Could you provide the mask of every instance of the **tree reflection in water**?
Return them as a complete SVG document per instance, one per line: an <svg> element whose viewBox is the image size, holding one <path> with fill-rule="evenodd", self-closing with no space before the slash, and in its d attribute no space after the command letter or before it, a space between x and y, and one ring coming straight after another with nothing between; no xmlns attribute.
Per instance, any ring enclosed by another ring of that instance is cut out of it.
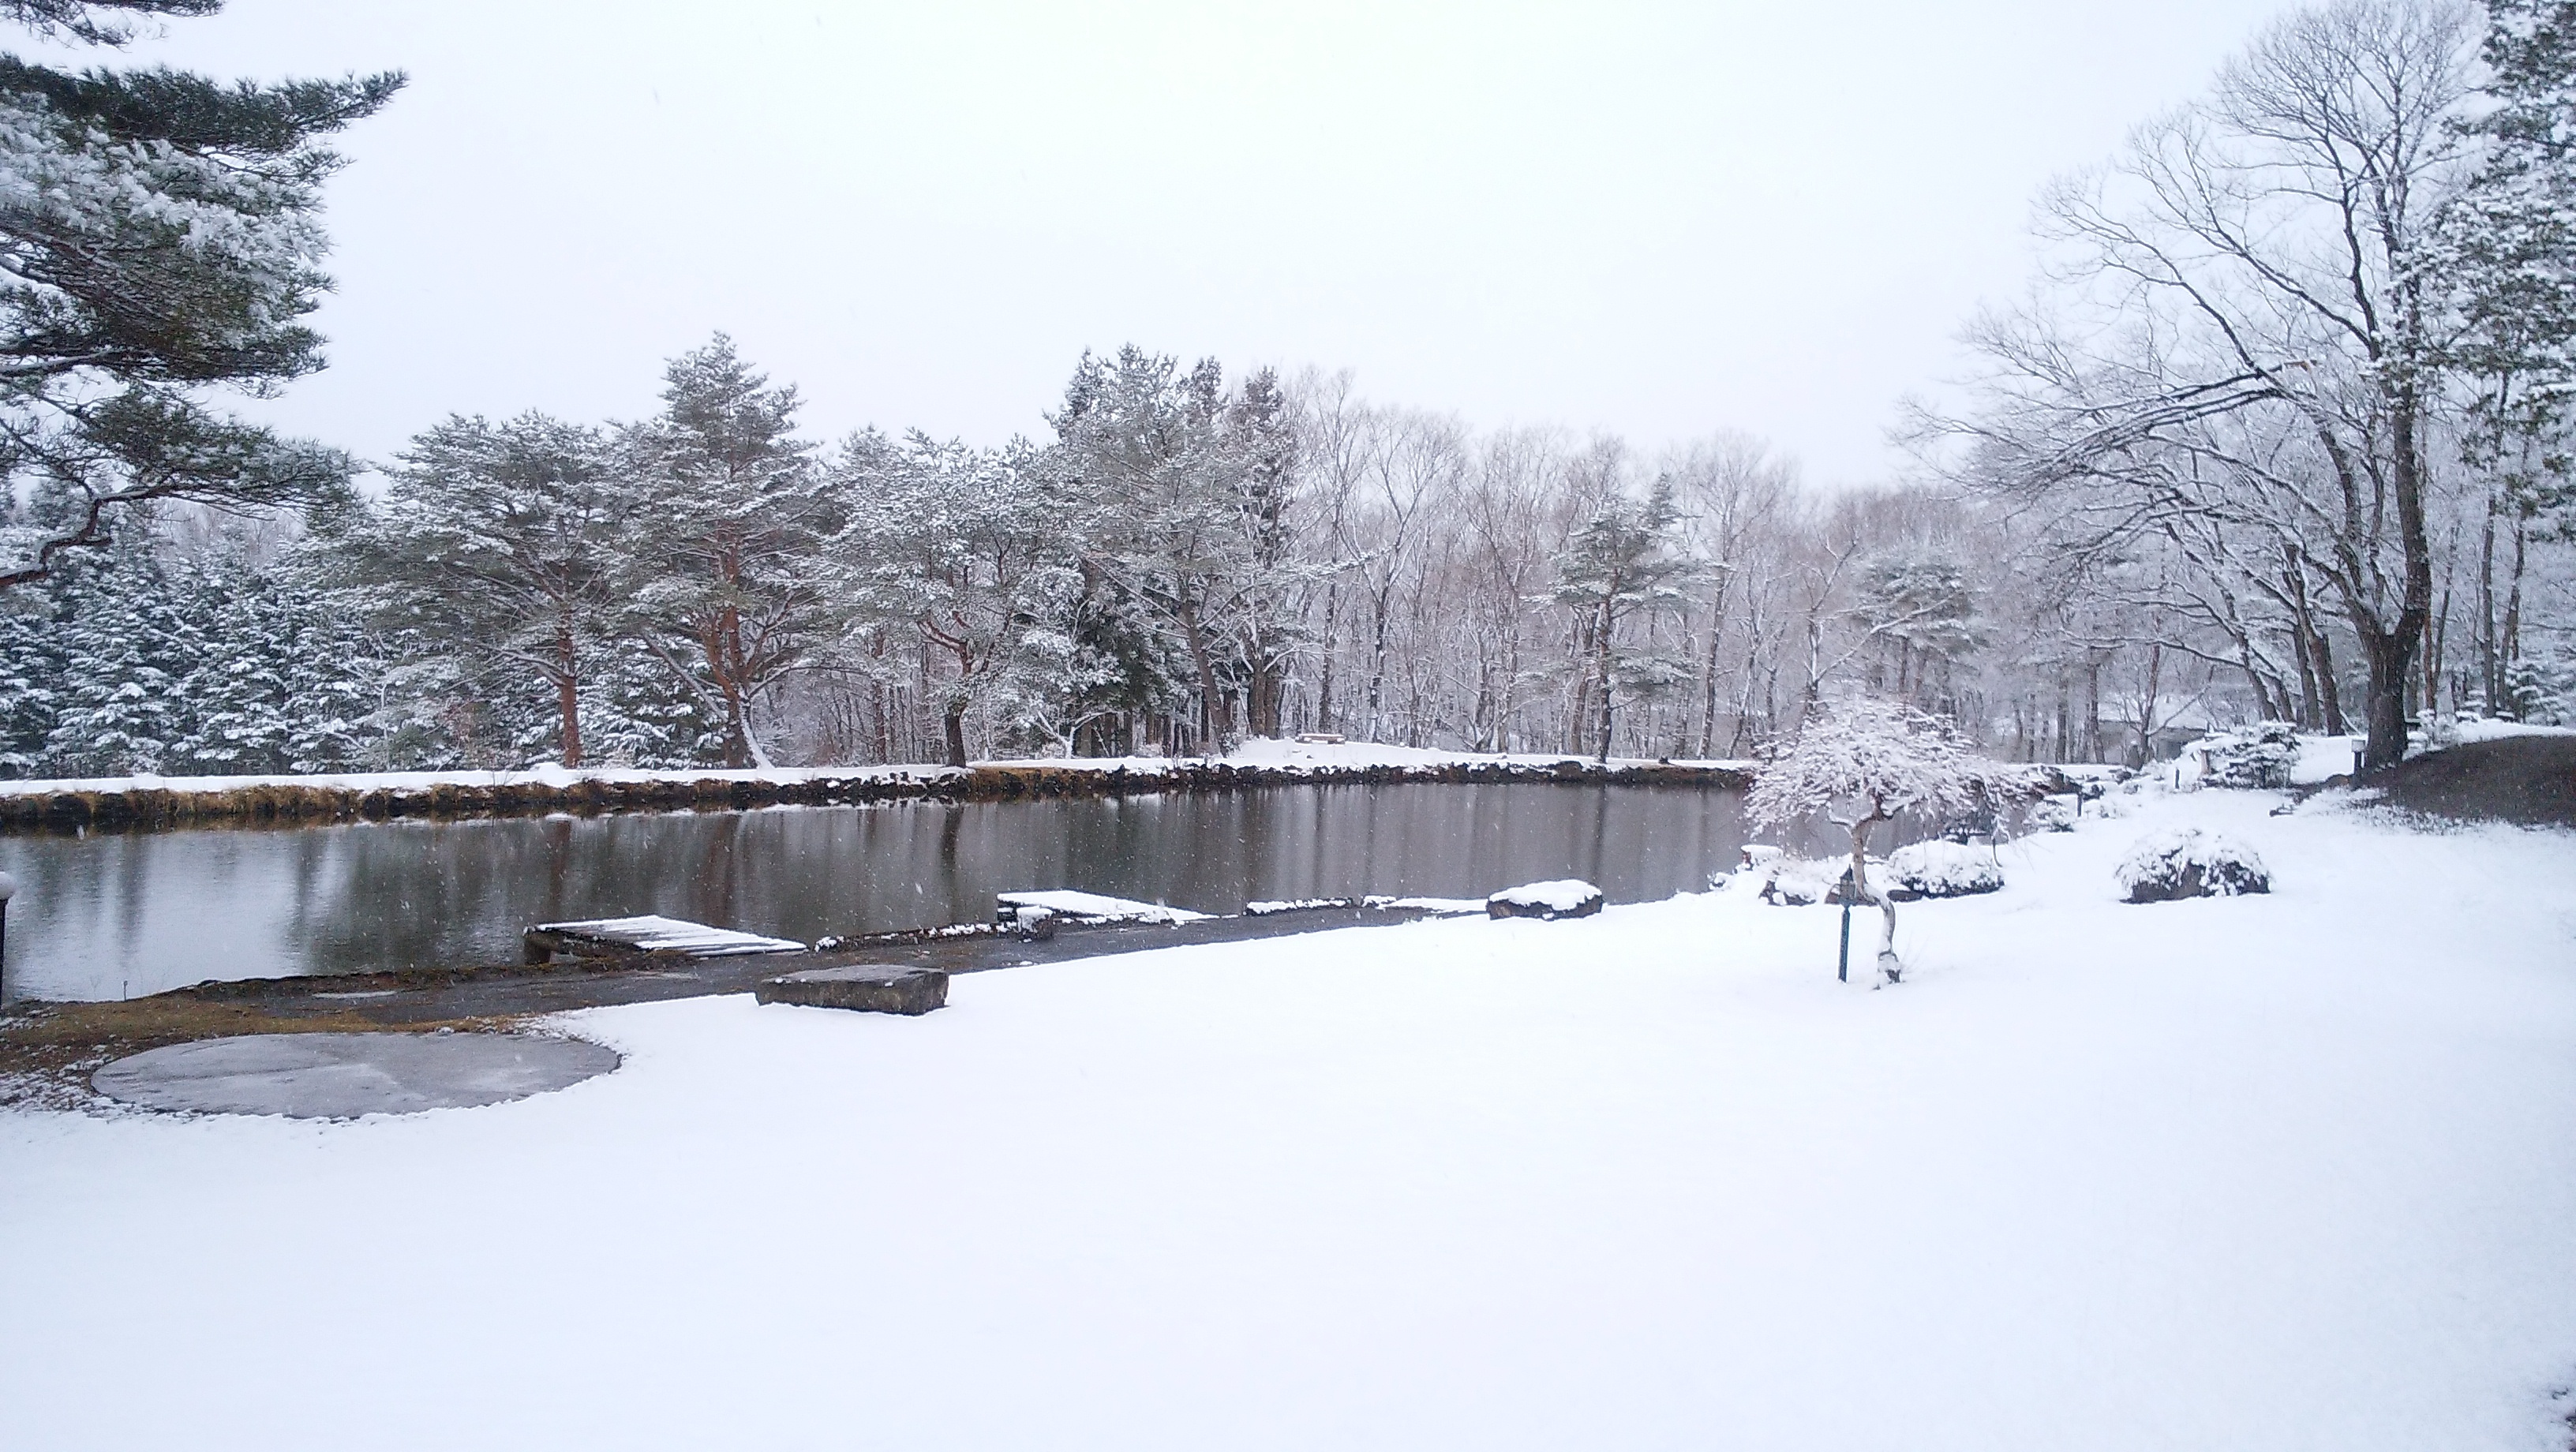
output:
<svg viewBox="0 0 2576 1452"><path fill-rule="evenodd" d="M1226 913L1252 900L1367 894L1476 896L1521 882L1571 876L1599 882L1613 901L1641 901L1701 887L1708 873L1733 866L1745 837L1740 794L1716 790L1540 784L1309 787L1025 803L897 805L717 813L0 839L0 866L22 877L7 936L9 993L42 998L118 998L209 979L516 961L519 929L534 922L649 912L805 939L981 919L1000 890L1070 887Z"/></svg>

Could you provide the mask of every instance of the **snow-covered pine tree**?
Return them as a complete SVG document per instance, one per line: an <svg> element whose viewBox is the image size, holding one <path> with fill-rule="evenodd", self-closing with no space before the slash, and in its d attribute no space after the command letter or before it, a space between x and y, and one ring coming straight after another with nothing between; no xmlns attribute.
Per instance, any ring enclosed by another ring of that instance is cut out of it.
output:
<svg viewBox="0 0 2576 1452"><path fill-rule="evenodd" d="M499 424L455 415L413 439L381 505L335 512L321 520L342 598L368 618L416 632L490 689L509 715L543 716L553 723L552 753L567 767L583 763L582 702L585 670L600 648L613 612L612 561L621 505L606 441L599 431L530 412ZM520 697L541 689L544 707Z"/></svg>
<svg viewBox="0 0 2576 1452"><path fill-rule="evenodd" d="M0 55L0 357L0 475L72 481L77 504L0 561L0 591L44 577L70 551L106 547L124 514L165 498L234 506L296 502L346 480L346 457L219 413L203 399L217 385L262 390L323 367L319 336L301 322L331 284L320 268L322 183L341 163L320 140L383 106L403 83L398 74L273 84L230 83L170 69L65 71ZM76 44L115 45L127 38L123 14L209 15L220 0L11 0L0 16Z"/></svg>
<svg viewBox="0 0 2576 1452"><path fill-rule="evenodd" d="M1085 353L1068 387L1064 407L1050 418L1059 436L1046 461L1080 541L1085 594L1076 611L1079 674L1095 683L1099 708L1131 713L1197 701L1197 733L1203 749L1225 750L1238 734L1231 702L1243 674L1241 658L1227 651L1252 555L1241 478L1244 461L1224 436L1225 401L1221 371L1211 358L1182 373L1175 359L1129 345L1112 358Z"/></svg>
<svg viewBox="0 0 2576 1452"><path fill-rule="evenodd" d="M1225 412L1225 435L1246 547L1239 609L1233 612L1238 638L1231 651L1243 659L1248 680L1246 694L1247 731L1253 736L1280 737L1289 669L1302 635L1297 618L1301 592L1327 573L1298 557L1297 485L1299 481L1297 419L1274 370L1264 367L1248 376Z"/></svg>
<svg viewBox="0 0 2576 1452"><path fill-rule="evenodd" d="M180 687L203 653L202 630L174 595L171 580L148 540L129 533L102 556L84 557L78 566L65 566L68 611L59 628L64 664L61 704L44 750L47 775L116 776L160 771L190 730L188 706Z"/></svg>
<svg viewBox="0 0 2576 1452"><path fill-rule="evenodd" d="M831 550L849 600L859 615L908 627L940 662L942 743L947 765L967 765L966 718L978 706L996 712L1008 727L1045 722L1044 701L1057 690L1073 655L1067 620L1083 585L1071 544L1026 446L996 453L936 441L916 432L897 445L866 433L845 444L833 474L851 516Z"/></svg>
<svg viewBox="0 0 2576 1452"><path fill-rule="evenodd" d="M719 333L708 346L674 358L666 368L665 408L654 420L628 428L620 442L633 498L626 508L619 560L626 629L649 646L724 724L726 766L771 765L754 729L753 713L765 692L801 663L830 627L834 601L821 568L823 543L840 526L824 478L793 431L799 402L793 386L773 387L740 358L729 338Z"/></svg>
<svg viewBox="0 0 2576 1452"><path fill-rule="evenodd" d="M202 628L198 657L178 687L191 715L188 732L174 744L165 769L174 773L238 775L288 771L291 701L284 657L286 624L269 579L235 551L219 550L175 568L173 582Z"/></svg>
<svg viewBox="0 0 2576 1452"><path fill-rule="evenodd" d="M1678 548L1676 511L1669 479L1658 478L1646 499L1614 494L1573 532L1558 562L1552 600L1572 611L1583 678L1578 684L1575 729L1596 728L1598 760L1607 762L1612 748L1616 705L1662 697L1691 679L1690 660L1635 629L1657 616L1687 607L1684 586L1695 577L1698 565Z"/></svg>
<svg viewBox="0 0 2576 1452"><path fill-rule="evenodd" d="M1874 559L1863 568L1854 613L1871 639L1879 642L1893 670L1873 667L1873 685L1910 704L1925 704L1927 692L1946 690L1950 670L1979 644L1979 627L1965 569L1953 558L1930 551L1907 551ZM1946 709L1950 703L1936 695L1928 704Z"/></svg>
<svg viewBox="0 0 2576 1452"><path fill-rule="evenodd" d="M18 778L37 774L58 715L59 691L64 664L55 620L56 590L47 584L32 585L0 596L0 778Z"/></svg>
<svg viewBox="0 0 2576 1452"><path fill-rule="evenodd" d="M678 769L701 766L723 760L726 740L723 721L708 714L698 691L677 678L669 665L638 640L614 638L603 643L598 657L585 674L582 702L586 761L623 768Z"/></svg>
<svg viewBox="0 0 2576 1452"><path fill-rule="evenodd" d="M2576 400L2576 0L2487 0L2485 105L2463 128L2486 143L2483 166L2445 223L2436 265L2452 282L2464 330L2453 348L2474 384L2466 444L2472 462L2493 470L2504 482L2507 508L2527 515L2576 505L2576 449L2569 433Z"/></svg>

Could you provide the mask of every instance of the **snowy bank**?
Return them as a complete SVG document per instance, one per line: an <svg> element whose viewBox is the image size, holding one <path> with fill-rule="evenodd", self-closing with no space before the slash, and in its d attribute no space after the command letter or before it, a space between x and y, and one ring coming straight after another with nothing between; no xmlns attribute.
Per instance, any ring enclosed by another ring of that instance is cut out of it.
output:
<svg viewBox="0 0 2576 1452"><path fill-rule="evenodd" d="M569 1026L628 1055L618 1073L516 1104L337 1124L23 1113L0 1114L0 1242L20 1249L0 1330L0 1402L21 1445L224 1448L901 1447L1735 1449L1739 1452L2137 1452L2184 1447L2533 1452L2564 1445L2562 1388L2576 1367L2576 836L2488 827L2418 835L2345 813L2268 817L2277 793L2141 797L2132 816L2004 846L2005 889L1908 910L1908 982L1879 992L1832 981L1837 914L1772 910L1743 886L1551 924L1468 918L963 976L943 1012L906 1021L713 999L583 1012ZM2141 833L2182 825L2238 837L2279 871L2273 895L2122 907L2112 869Z"/></svg>
<svg viewBox="0 0 2576 1452"><path fill-rule="evenodd" d="M1125 757L990 761L963 768L905 766L673 771L541 768L503 772L429 772L243 777L140 777L0 781L0 830L73 830L640 811L741 810L784 805L844 805L910 800L985 801L1322 784L1573 782L1740 788L1749 782L1751 764L1732 761L1682 762L1615 759L1605 764L1574 756L1453 753L1363 744L1327 745L1264 740L1223 758Z"/></svg>

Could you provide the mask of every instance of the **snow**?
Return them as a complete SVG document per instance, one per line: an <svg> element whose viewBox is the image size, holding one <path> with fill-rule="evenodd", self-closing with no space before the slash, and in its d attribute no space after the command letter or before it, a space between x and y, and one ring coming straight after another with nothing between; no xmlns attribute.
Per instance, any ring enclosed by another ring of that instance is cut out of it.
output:
<svg viewBox="0 0 2576 1452"><path fill-rule="evenodd" d="M2576 728L2542 725L2483 718L2459 719L2445 727L2453 741L2468 743L2526 736L2563 736L2576 735Z"/></svg>
<svg viewBox="0 0 2576 1452"><path fill-rule="evenodd" d="M585 1011L557 1022L628 1055L619 1072L514 1104L339 1123L12 1111L0 1115L0 1239L15 1252L0 1337L0 1397L13 1445L222 1449L680 1447L1571 1448L1957 1452L2331 1447L2340 1452L2539 1452L2564 1446L2576 1308L2576 835L2490 827L2424 834L2319 805L2276 819L2279 792L2140 793L2132 817L2006 845L2003 891L1906 909L1901 986L1833 982L1837 914L1772 911L1746 886L1555 923L1453 918L959 976L947 1009L918 1020L755 1007L746 996ZM2188 825L2238 838L2279 869L2273 895L2121 906L2112 869L2141 831Z"/></svg>
<svg viewBox="0 0 2576 1452"><path fill-rule="evenodd" d="M703 957L806 950L806 943L649 914L608 919L542 924L538 930L568 933L627 945L645 951L668 951Z"/></svg>
<svg viewBox="0 0 2576 1452"><path fill-rule="evenodd" d="M1037 909L1086 923L1117 923L1176 924L1207 920L1210 914L1145 902L1073 890L1010 891L996 895L997 906L1004 909Z"/></svg>

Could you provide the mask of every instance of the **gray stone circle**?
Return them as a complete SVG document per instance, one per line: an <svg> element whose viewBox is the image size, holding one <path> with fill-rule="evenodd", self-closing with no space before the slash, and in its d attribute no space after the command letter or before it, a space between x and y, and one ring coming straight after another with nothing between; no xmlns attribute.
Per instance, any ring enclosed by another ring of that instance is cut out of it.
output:
<svg viewBox="0 0 2576 1452"><path fill-rule="evenodd" d="M604 1046L574 1039L486 1033L313 1033L253 1035L197 1041L138 1053L101 1067L91 1078L96 1090L117 1100L155 1109L339 1119L493 1104L559 1089L617 1068L621 1056Z"/></svg>

